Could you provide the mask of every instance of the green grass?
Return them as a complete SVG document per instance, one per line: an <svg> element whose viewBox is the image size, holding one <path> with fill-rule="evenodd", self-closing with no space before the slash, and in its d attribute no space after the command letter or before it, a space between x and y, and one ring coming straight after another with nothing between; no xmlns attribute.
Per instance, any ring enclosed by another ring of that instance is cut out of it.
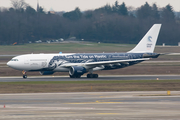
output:
<svg viewBox="0 0 180 120"><path fill-rule="evenodd" d="M34 81L26 82L28 81L22 82L0 82L0 93L41 93L60 92L101 92L120 91L165 91L169 90L174 91L180 90L180 80L124 80L120 81L116 80L110 80L106 81L47 81L49 82L41 81Z"/></svg>
<svg viewBox="0 0 180 120"><path fill-rule="evenodd" d="M135 45L122 45L118 44L102 43L101 44L95 43L53 43L49 44L45 43L34 43L32 44L18 45L0 46L0 54L12 54L16 53L20 54L27 53L42 53L40 52L47 53L55 53L64 52L68 53L81 52L81 53L88 52L86 53L95 52L125 52L130 50Z"/></svg>
<svg viewBox="0 0 180 120"><path fill-rule="evenodd" d="M66 53L96 53L101 52L126 52L132 49L135 45L133 44L119 44L107 43L103 43L97 44L99 43L85 42L80 42L78 43L49 43L51 44L45 43L36 43L20 45L8 45L4 46L0 45L0 54L17 54L36 53L57 53L61 52ZM180 51L180 47L173 47L175 46L165 47L158 46L155 48L155 52L160 53L177 53ZM170 57L169 56L169 60L173 60L174 56ZM168 58L165 56L161 56L163 60L163 58ZM180 58L179 56L178 58Z"/></svg>

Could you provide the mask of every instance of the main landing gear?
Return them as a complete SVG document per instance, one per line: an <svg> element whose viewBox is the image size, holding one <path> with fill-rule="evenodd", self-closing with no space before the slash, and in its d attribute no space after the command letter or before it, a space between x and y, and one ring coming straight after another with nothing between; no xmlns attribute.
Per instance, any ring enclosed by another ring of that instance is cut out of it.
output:
<svg viewBox="0 0 180 120"><path fill-rule="evenodd" d="M71 79L72 78L81 78L81 75L69 75Z"/></svg>
<svg viewBox="0 0 180 120"><path fill-rule="evenodd" d="M87 74L87 78L98 78L98 74ZM71 79L72 78L81 78L81 75L69 75Z"/></svg>
<svg viewBox="0 0 180 120"><path fill-rule="evenodd" d="M98 78L98 74L87 74L87 78Z"/></svg>
<svg viewBox="0 0 180 120"><path fill-rule="evenodd" d="M26 79L27 78L26 71L22 71L23 75L23 78Z"/></svg>

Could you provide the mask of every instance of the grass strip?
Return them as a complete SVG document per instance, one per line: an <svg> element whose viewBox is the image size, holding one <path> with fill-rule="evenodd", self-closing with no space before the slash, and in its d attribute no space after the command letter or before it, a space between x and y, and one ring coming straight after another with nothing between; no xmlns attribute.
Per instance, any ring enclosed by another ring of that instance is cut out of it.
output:
<svg viewBox="0 0 180 120"><path fill-rule="evenodd" d="M0 93L40 93L59 92L102 92L121 91L165 91L169 90L174 91L179 91L180 89L180 80L111 80L108 80L104 81L36 81L12 82L0 82Z"/></svg>

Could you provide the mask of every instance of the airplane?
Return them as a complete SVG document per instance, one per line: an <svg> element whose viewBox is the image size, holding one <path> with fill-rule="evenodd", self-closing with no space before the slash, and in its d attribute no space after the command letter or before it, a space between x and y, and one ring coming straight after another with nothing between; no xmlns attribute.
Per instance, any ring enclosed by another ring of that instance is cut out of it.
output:
<svg viewBox="0 0 180 120"><path fill-rule="evenodd" d="M103 70L109 70L118 69L126 67L140 63L144 61L149 60L153 58L157 58L160 54L154 52L155 47L161 27L161 24L154 24L151 28L140 41L133 49L125 53L75 53L61 54L63 53L55 54L30 54L20 55L13 58L7 63L8 66L14 69L22 71L23 75L23 78L26 79L27 77L26 72L36 71L40 71L41 76L42 75L51 75L55 73L56 72L69 72L70 79L71 78L80 78L83 74L88 73L86 78L98 78L98 74L93 74L94 71Z"/></svg>

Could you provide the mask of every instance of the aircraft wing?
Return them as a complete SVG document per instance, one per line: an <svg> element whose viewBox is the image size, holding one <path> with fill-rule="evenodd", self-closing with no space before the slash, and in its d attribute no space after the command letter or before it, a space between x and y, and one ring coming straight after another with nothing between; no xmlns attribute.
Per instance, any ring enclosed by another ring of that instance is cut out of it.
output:
<svg viewBox="0 0 180 120"><path fill-rule="evenodd" d="M136 62L148 60L151 58L142 58L140 59L133 59L121 60L107 61L94 62L82 63L66 63L60 66L65 67L80 66L85 66L83 67L88 66L90 66L88 67L93 66L106 65L110 64L114 64L118 63L125 64L129 62Z"/></svg>

